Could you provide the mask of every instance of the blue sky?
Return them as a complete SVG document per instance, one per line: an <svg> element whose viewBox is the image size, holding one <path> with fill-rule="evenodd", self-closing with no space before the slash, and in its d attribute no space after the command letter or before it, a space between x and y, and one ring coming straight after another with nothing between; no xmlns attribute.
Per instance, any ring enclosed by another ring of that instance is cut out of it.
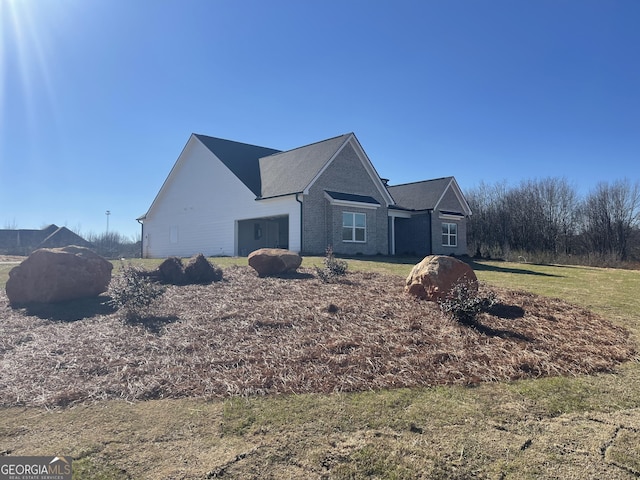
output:
<svg viewBox="0 0 640 480"><path fill-rule="evenodd" d="M51 223L98 234L106 230L106 210L110 210L110 229L131 237L141 231L135 218L145 213L192 132L285 150L354 131L381 176L391 178L391 184L455 175L463 190L484 183L564 176L583 194L601 181L640 180L640 2L636 0L456 0L390 1L356 0L290 1L269 0L0 0L0 227L38 228Z"/></svg>

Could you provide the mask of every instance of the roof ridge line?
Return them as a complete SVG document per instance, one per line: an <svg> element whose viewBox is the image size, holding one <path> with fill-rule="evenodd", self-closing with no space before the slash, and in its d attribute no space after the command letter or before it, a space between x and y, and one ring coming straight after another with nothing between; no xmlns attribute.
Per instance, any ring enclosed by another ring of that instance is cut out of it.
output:
<svg viewBox="0 0 640 480"><path fill-rule="evenodd" d="M278 153L282 153L284 151L270 147L267 147L250 143L227 139L220 137L215 137L210 135L200 134L195 132L191 134L197 137L204 137L216 140L220 140L248 146L252 147L256 147L265 149L274 150Z"/></svg>
<svg viewBox="0 0 640 480"><path fill-rule="evenodd" d="M305 148L322 143L351 135L353 135L353 132L343 134L334 136L326 139L313 142L302 146L296 147L291 149L278 152L268 156L277 155L282 153L286 153L293 152L293 151ZM266 157L260 157L263 158L268 158Z"/></svg>
<svg viewBox="0 0 640 480"><path fill-rule="evenodd" d="M429 182L448 179L453 178L453 176L444 176L446 177L441 177L432 179L428 179L419 181L410 182L394 185L387 185L388 188L410 185Z"/></svg>

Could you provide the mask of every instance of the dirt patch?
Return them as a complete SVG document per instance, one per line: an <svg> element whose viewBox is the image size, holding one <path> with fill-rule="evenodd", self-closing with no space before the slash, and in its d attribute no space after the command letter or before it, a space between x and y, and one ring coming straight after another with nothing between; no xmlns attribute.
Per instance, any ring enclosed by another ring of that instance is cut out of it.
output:
<svg viewBox="0 0 640 480"><path fill-rule="evenodd" d="M10 309L4 292L0 293L0 353L3 364L0 385L1 405L64 406L109 399L140 400L189 397L205 398L286 393L323 393L448 384L468 384L545 376L587 374L612 370L619 363L632 357L635 352L626 330L585 309L558 300L495 288L500 304L480 317L477 328L466 327L442 315L436 304L411 299L403 294L404 281L401 277L361 272L350 273L341 283L323 284L308 269L285 278L260 278L248 267L225 268L223 282L202 286L169 287L154 317L135 323L125 323L101 302L59 305L34 309Z"/></svg>

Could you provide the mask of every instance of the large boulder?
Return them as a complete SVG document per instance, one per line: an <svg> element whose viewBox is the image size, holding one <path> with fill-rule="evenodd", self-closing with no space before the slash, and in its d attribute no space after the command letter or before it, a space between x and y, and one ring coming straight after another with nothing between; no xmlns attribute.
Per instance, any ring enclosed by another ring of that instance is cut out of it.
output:
<svg viewBox="0 0 640 480"><path fill-rule="evenodd" d="M465 283L469 284L470 288L476 290L478 285L477 278L471 267L467 264L453 257L447 256L432 255L424 258L421 262L414 266L406 281L405 292L413 295L419 298L431 301L436 301L447 297L455 285L461 283Z"/></svg>
<svg viewBox="0 0 640 480"><path fill-rule="evenodd" d="M264 248L251 252L248 257L248 262L250 266L256 270L259 276L264 276L275 275L295 271L302 264L302 259L300 255L294 252L285 249L267 248Z"/></svg>
<svg viewBox="0 0 640 480"><path fill-rule="evenodd" d="M6 292L11 304L46 303L53 303L82 298L97 296L107 290L110 282L113 265L105 259L87 248L75 246L36 250L25 260L9 272L9 278L6 284Z"/></svg>

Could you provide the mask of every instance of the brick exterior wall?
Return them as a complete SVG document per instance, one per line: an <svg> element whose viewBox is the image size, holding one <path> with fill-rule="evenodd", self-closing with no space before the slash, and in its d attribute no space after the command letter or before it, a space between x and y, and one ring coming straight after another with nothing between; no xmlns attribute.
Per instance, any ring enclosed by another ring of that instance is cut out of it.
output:
<svg viewBox="0 0 640 480"><path fill-rule="evenodd" d="M432 213L432 253L442 255L456 255L458 256L467 254L467 219L463 217L455 220L440 217L441 212L451 212L463 214L462 207L458 198L452 189L449 189L439 203L439 210ZM455 247L444 246L442 243L442 223L453 223L457 224L458 233L457 246Z"/></svg>
<svg viewBox="0 0 640 480"><path fill-rule="evenodd" d="M388 244L387 215L386 208L382 207L376 209L362 208L347 206L334 206L328 205L328 244L332 246L335 253L350 255L356 255L361 254L365 255L388 254ZM361 213L366 215L366 242L347 242L343 241L343 212Z"/></svg>
<svg viewBox="0 0 640 480"><path fill-rule="evenodd" d="M467 254L467 218L462 218L459 220L453 220L445 218L440 218L439 213L437 211L432 214L432 254L445 255L456 255L458 256ZM458 225L458 232L457 247L442 246L442 223L454 223Z"/></svg>
<svg viewBox="0 0 640 480"><path fill-rule="evenodd" d="M357 254L372 255L389 253L387 211L384 199L351 144L347 144L310 188L308 194L303 197L303 252L309 254L324 254L327 246L331 245L335 253L353 255ZM350 243L342 241L342 212L366 213L367 218L366 243ZM326 190L373 197L382 205L376 209L331 205L325 194Z"/></svg>
<svg viewBox="0 0 640 480"><path fill-rule="evenodd" d="M348 255L364 255L389 254L389 219L385 201L351 144L347 144L310 188L308 194L303 196L303 229L302 252L306 254L323 255L329 245L333 247L334 253ZM440 218L440 211L415 214L411 219L399 218L395 219L396 255L408 254L423 255L435 254L452 255L467 255L466 241L467 229L467 218L452 220ZM362 213L366 215L366 242L343 242L342 237L342 212ZM362 208L358 206L332 205L325 195L326 190L373 197L381 204L379 208ZM458 247L446 247L442 245L442 222L458 224ZM440 203L440 210L462 213L460 203L455 194L450 189Z"/></svg>

